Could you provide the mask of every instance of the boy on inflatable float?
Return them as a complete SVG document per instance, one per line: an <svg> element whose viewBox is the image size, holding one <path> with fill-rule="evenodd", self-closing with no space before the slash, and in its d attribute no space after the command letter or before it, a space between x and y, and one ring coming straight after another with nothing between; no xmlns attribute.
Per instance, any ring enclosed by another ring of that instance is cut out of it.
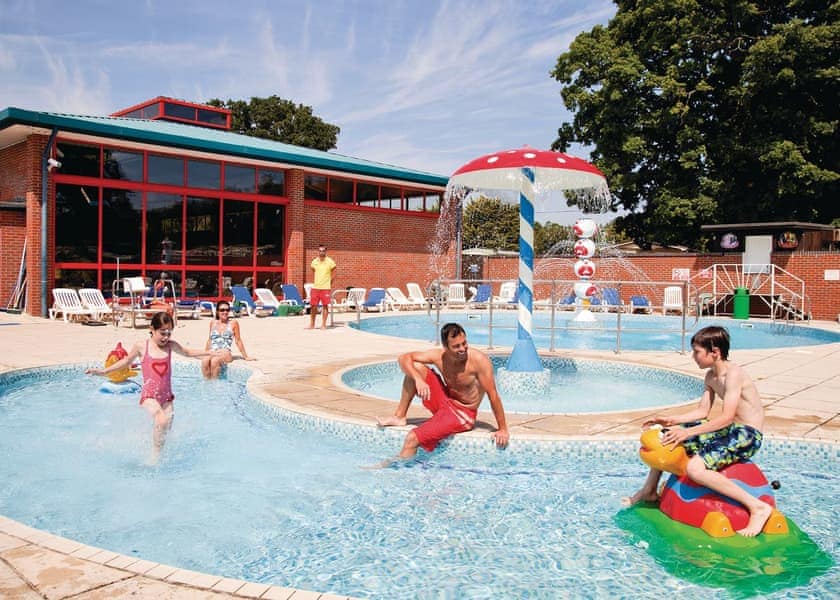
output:
<svg viewBox="0 0 840 600"><path fill-rule="evenodd" d="M722 327L710 326L697 331L691 340L693 359L700 368L707 369L704 392L696 409L674 417L658 416L646 422L644 426L662 425L661 431L649 430L642 435L643 446L639 454L651 468L643 487L631 496L623 499L623 504L630 506L640 502L659 502L658 485L663 470L671 471L743 505L749 513L748 523L736 532L744 537L753 537L761 533L774 513L773 525L784 528L784 518L767 502L752 495L720 470L737 471L739 467L750 467L759 473L761 481L767 482L755 466L747 462L761 446L764 411L756 386L742 367L728 361L730 342L728 331ZM651 447L661 443L661 455L675 454L680 443L689 456L674 466L672 456L659 463ZM716 416L709 418L717 394L722 400L722 412ZM670 489L663 495L660 509L674 518L666 509L666 499L671 503L679 501L678 494L671 494L674 498L665 498ZM773 503L772 494L767 497Z"/></svg>

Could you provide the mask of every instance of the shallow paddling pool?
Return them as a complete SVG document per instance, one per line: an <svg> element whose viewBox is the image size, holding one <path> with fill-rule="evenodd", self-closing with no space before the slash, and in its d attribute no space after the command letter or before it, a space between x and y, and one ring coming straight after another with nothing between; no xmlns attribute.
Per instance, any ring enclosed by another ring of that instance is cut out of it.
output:
<svg viewBox="0 0 840 600"><path fill-rule="evenodd" d="M151 423L135 397L98 393L99 380L81 375L82 367L37 370L0 376L0 512L29 525L110 550L176 566L243 579L359 597L379 598L598 597L645 597L651 594L703 599L738 595L738 590L711 590L672 576L653 561L640 542L614 524L620 497L638 487L645 473L634 442L516 442L506 451L497 451L487 439L461 436L432 454L396 468L369 471L363 468L397 452L403 432L327 422L270 408L246 394L241 373L232 369L229 381L203 382L192 364L175 364L176 419L160 464L147 467ZM837 451L833 446L769 440L756 458L770 478L783 482L776 498L785 511L837 560L838 495ZM783 590L762 590L769 597L832 597L840 574L837 567L810 581L787 580Z"/></svg>

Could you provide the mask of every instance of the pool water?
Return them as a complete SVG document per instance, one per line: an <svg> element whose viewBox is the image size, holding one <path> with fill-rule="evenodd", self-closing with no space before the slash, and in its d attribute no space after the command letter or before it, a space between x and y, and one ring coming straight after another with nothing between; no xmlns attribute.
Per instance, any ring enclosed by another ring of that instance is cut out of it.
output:
<svg viewBox="0 0 840 600"><path fill-rule="evenodd" d="M840 334L807 326L767 322L703 318L686 334L685 349L690 350L690 338L694 331L709 325L719 325L727 328L730 334L732 352L749 349L793 347L840 342ZM679 317L660 317L649 315L621 315L622 331L620 341L620 350L639 350L682 351L683 343L680 328L683 320ZM581 324L573 322L574 312L559 312L555 316L554 348L592 350L616 350L616 313L593 313L597 321L591 324ZM439 340L439 329L427 313L419 313L363 319L358 326L354 321L349 324L367 332L426 341ZM457 322L465 328L469 342L486 346L489 341L489 312L484 311L453 311L441 313L441 325L449 321ZM492 341L494 346L511 347L515 344L517 332L517 310L493 311ZM537 349L551 349L550 316L545 310L533 313L532 336ZM695 323L692 317L685 322L687 327Z"/></svg>
<svg viewBox="0 0 840 600"><path fill-rule="evenodd" d="M543 367L550 370L551 375L548 393L530 394L519 391L499 390L506 412L551 414L560 413L586 413L631 410L672 405L699 399L704 389L703 380L671 371L609 361L543 358ZM396 401L400 398L403 375L396 361L354 367L344 372L341 378L343 384L369 395ZM495 371L506 364L508 356L491 356Z"/></svg>
<svg viewBox="0 0 840 600"><path fill-rule="evenodd" d="M369 470L363 468L398 452L402 432L331 423L270 408L250 397L233 369L229 381L203 382L193 364L175 363L176 418L159 465L145 465L151 438L151 422L134 397L98 393L99 380L81 375L82 367L42 370L0 378L0 513L29 525L110 550L180 567L241 579L366 598L627 597L674 596L703 599L728 597L734 592L704 588L669 575L614 519L622 496L637 489L646 473L633 442L537 443L514 440L506 452L494 449L490 441L461 436L433 453L396 468ZM836 594L838 577L838 499L840 491L836 448L769 440L757 458L768 477L782 481L777 503L836 561L831 571L789 590L764 589L765 597L830 597Z"/></svg>

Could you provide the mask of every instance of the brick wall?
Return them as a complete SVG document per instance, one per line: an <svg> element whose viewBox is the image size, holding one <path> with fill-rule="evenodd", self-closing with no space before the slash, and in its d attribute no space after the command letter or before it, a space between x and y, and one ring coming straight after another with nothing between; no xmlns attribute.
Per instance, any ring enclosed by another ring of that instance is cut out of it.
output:
<svg viewBox="0 0 840 600"><path fill-rule="evenodd" d="M424 285L434 278L429 258L429 243L433 239L438 216L421 213L401 213L393 211L361 209L337 209L325 203L308 202L306 206L306 266L305 281L312 280L308 265L317 254L318 244L325 244L329 254L337 263L335 288L345 288L349 286L372 287L404 286L408 282L417 282ZM300 287L304 283L302 279L291 281Z"/></svg>

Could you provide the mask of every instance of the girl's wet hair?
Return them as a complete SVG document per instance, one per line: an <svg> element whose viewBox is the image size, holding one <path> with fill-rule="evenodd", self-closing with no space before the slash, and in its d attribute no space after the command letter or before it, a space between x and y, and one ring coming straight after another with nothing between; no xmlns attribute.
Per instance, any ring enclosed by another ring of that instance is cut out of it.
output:
<svg viewBox="0 0 840 600"><path fill-rule="evenodd" d="M169 327L170 329L174 327L174 322L171 315L166 312L162 311L154 314L152 317L150 325L153 330L161 329L165 327Z"/></svg>
<svg viewBox="0 0 840 600"><path fill-rule="evenodd" d="M217 310L220 308L225 307L230 308L230 306L231 306L229 302L225 300L222 300L217 303Z"/></svg>
<svg viewBox="0 0 840 600"><path fill-rule="evenodd" d="M461 334L465 334L465 331L463 327L457 323L447 323L442 327L441 332L441 341L444 347L448 347L448 340Z"/></svg>
<svg viewBox="0 0 840 600"><path fill-rule="evenodd" d="M698 345L708 352L712 352L715 347L719 350L722 359L727 360L730 347L730 338L728 332L725 328L718 326L707 326L697 331L691 338L691 345Z"/></svg>

